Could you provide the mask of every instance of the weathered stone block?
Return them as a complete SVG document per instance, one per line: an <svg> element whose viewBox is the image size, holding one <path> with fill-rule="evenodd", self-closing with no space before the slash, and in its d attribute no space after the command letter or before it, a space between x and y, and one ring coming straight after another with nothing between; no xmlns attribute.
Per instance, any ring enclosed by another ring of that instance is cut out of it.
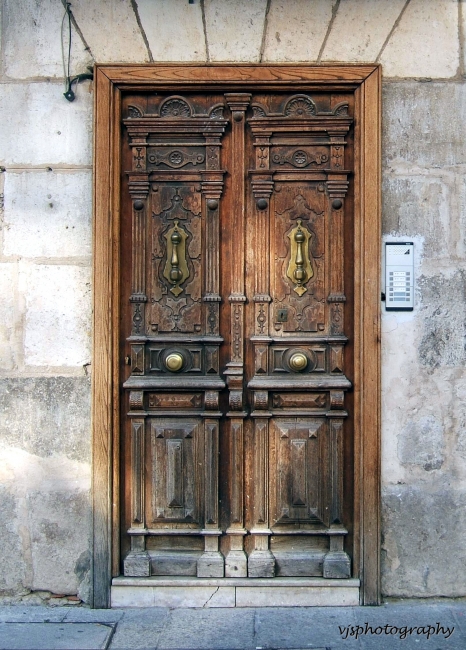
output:
<svg viewBox="0 0 466 650"><path fill-rule="evenodd" d="M0 368L5 371L14 369L17 366L22 349L22 340L21 315L19 310L17 288L17 278L18 272L16 263L0 263L0 293L1 297L0 304Z"/></svg>
<svg viewBox="0 0 466 650"><path fill-rule="evenodd" d="M259 61L264 26L266 6L266 0L235 0L235 2L224 2L224 0L205 0L205 15L208 47L211 61L242 61L255 63Z"/></svg>
<svg viewBox="0 0 466 650"><path fill-rule="evenodd" d="M197 562L197 577L204 578L214 577L223 578L224 576L224 560L223 555L219 552L204 552Z"/></svg>
<svg viewBox="0 0 466 650"><path fill-rule="evenodd" d="M45 458L60 454L82 463L88 463L90 459L90 404L91 390L89 377L30 377L28 378L5 378L0 380L0 443L15 448L22 449L32 455Z"/></svg>
<svg viewBox="0 0 466 650"><path fill-rule="evenodd" d="M430 83L413 82L409 83L385 83L383 90L383 163L385 168L406 163L419 167L457 165L466 163L466 139L464 135L464 116L466 112L466 84L456 83Z"/></svg>
<svg viewBox="0 0 466 650"><path fill-rule="evenodd" d="M247 577L247 557L245 552L236 550L230 550L227 554L225 558L225 577Z"/></svg>
<svg viewBox="0 0 466 650"><path fill-rule="evenodd" d="M351 563L350 559L346 553L342 551L334 551L326 554L323 564L323 577L330 579L346 579L351 577Z"/></svg>
<svg viewBox="0 0 466 650"><path fill-rule="evenodd" d="M4 5L5 18L3 31L4 45L4 73L8 78L23 79L34 77L63 77L63 68L60 36L64 11L63 5L55 0L42 0L38 2L34 0L5 0ZM72 40L70 70L72 76L87 71L87 66L92 64L92 59L73 24L72 27ZM67 22L63 31L66 47L68 43L68 27Z"/></svg>
<svg viewBox="0 0 466 650"><path fill-rule="evenodd" d="M2 569L0 572L0 592L6 595L20 592L24 590L24 585L27 581L28 569L26 565L26 559L24 555L24 533L18 525L18 502L5 485L0 485L0 543L2 550ZM5 476L0 463L0 475L3 484Z"/></svg>
<svg viewBox="0 0 466 650"><path fill-rule="evenodd" d="M124 575L127 576L148 577L152 573L150 572L151 564L149 554L146 552L137 552L135 553L131 552L124 558Z"/></svg>
<svg viewBox="0 0 466 650"><path fill-rule="evenodd" d="M3 547L12 551L2 573L4 589L21 593L29 589L76 595L79 585L88 583L90 561L84 562L83 557L89 558L90 516L89 492L90 486L90 465L69 459L60 452L60 443L56 443L55 455L47 457L39 457L26 452L16 446L7 446L2 439L2 451L0 455L0 481L5 491L1 502L11 505L0 508L0 530L7 532L8 538Z"/></svg>
<svg viewBox="0 0 466 650"><path fill-rule="evenodd" d="M72 11L83 34L95 60L99 63L121 62L130 63L135 62L140 63L149 62L149 57L131 0L120 0L116 3L112 0L80 0L72 4Z"/></svg>
<svg viewBox="0 0 466 650"><path fill-rule="evenodd" d="M349 2L344 2L340 4L321 58L322 61L369 62L375 61L381 49L401 11L406 3L405 0L392 0L388 3L384 0L353 0Z"/></svg>
<svg viewBox="0 0 466 650"><path fill-rule="evenodd" d="M424 240L424 255L428 257L449 257L459 242L455 232L458 227L458 214L450 208L451 188L445 183L444 179L431 175L402 176L386 174L383 179L383 230L387 233L399 233L406 237L421 235Z"/></svg>
<svg viewBox="0 0 466 650"><path fill-rule="evenodd" d="M25 365L30 366L82 366L90 362L91 309L91 292L90 269L85 267L58 265L24 265L21 277L22 287L26 301L25 337L24 343Z"/></svg>
<svg viewBox="0 0 466 650"><path fill-rule="evenodd" d="M425 597L434 596L461 597L466 593L466 554L464 540L464 532L466 528L466 493L444 484L424 484L415 486L401 485L384 487L383 498L382 591L384 595L398 597Z"/></svg>
<svg viewBox="0 0 466 650"><path fill-rule="evenodd" d="M444 433L442 425L433 415L428 416L423 416L416 420L410 420L406 426L398 435L398 457L401 463L408 464L420 465L427 471L441 468L444 461Z"/></svg>
<svg viewBox="0 0 466 650"><path fill-rule="evenodd" d="M26 257L58 257L89 256L91 252L91 224L92 204L91 171L53 172L36 172L7 173L5 184L5 213L4 254L9 255L20 255Z"/></svg>
<svg viewBox="0 0 466 650"><path fill-rule="evenodd" d="M76 101L69 103L63 98L63 85L59 83L21 83L19 84L0 84L0 119L3 124L8 124L8 128L1 128L0 133L0 149L1 163L5 165L52 165L63 163L70 165L91 165L92 111L92 96L88 91L88 83L84 84L80 87Z"/></svg>
<svg viewBox="0 0 466 650"><path fill-rule="evenodd" d="M325 37L332 15L332 9L335 3L327 0L315 0L311 3L306 0L272 0L267 20L267 27L263 60L273 62L316 61Z"/></svg>
<svg viewBox="0 0 466 650"><path fill-rule="evenodd" d="M31 537L31 548L33 577L31 589L46 589L55 593L76 594L78 589L76 565L81 554L90 547L91 515L89 493L77 490L66 492L49 492L39 491L27 494L28 519L27 523ZM82 576L82 566L80 572Z"/></svg>
<svg viewBox="0 0 466 650"><path fill-rule="evenodd" d="M187 4L185 0L138 0L138 10L142 26L146 35L154 61L206 61L206 49L201 7L200 3Z"/></svg>
<svg viewBox="0 0 466 650"><path fill-rule="evenodd" d="M422 336L418 350L420 365L433 369L443 366L463 367L466 360L466 353L464 344L466 332L466 274L463 269L450 274L441 274L430 277L421 276L418 280L418 286L421 293L422 310L420 314L422 318Z"/></svg>
<svg viewBox="0 0 466 650"><path fill-rule="evenodd" d="M151 551L150 555L151 565L151 575L170 576L196 576L197 572L197 563L202 552L196 551L161 551Z"/></svg>
<svg viewBox="0 0 466 650"><path fill-rule="evenodd" d="M458 71L459 61L458 14L458 3L454 0L439 0L435 2L425 2L425 0L411 0L380 58L384 71L384 75L388 77L408 77L447 78L455 76Z"/></svg>
<svg viewBox="0 0 466 650"><path fill-rule="evenodd" d="M253 578L270 578L275 576L275 559L271 552L266 550L253 550L248 558L248 577Z"/></svg>

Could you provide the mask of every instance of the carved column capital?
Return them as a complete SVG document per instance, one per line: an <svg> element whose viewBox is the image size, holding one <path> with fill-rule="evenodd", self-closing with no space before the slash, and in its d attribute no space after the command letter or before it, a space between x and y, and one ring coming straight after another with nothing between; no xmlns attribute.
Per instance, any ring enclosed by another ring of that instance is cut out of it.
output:
<svg viewBox="0 0 466 650"><path fill-rule="evenodd" d="M349 183L348 179L346 174L333 174L329 173L327 183L328 195L331 200L340 198L343 199L346 195L348 189ZM334 209L341 209L342 205L338 207L334 207Z"/></svg>
<svg viewBox="0 0 466 650"><path fill-rule="evenodd" d="M139 200L143 200L147 199L149 192L150 187L149 178L148 174L144 172L139 174L134 172L134 174L130 173L128 179L128 190L131 197L133 201ZM137 209L142 209L135 206L133 206Z"/></svg>
<svg viewBox="0 0 466 650"><path fill-rule="evenodd" d="M236 112L244 113L247 109L249 105L251 98L251 93L225 93L226 102L233 113ZM233 118L236 122L234 115Z"/></svg>

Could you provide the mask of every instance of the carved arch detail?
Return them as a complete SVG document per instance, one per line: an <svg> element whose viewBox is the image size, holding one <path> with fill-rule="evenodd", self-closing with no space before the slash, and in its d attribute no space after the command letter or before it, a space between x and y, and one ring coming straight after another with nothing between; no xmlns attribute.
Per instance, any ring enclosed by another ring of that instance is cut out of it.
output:
<svg viewBox="0 0 466 650"><path fill-rule="evenodd" d="M160 117L183 118L192 117L192 108L184 98L180 96L173 96L168 98L163 101L160 107Z"/></svg>

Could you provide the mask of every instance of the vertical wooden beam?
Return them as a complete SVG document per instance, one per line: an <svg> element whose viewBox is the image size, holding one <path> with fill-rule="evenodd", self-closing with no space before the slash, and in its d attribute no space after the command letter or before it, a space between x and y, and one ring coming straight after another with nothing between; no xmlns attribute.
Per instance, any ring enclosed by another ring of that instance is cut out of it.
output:
<svg viewBox="0 0 466 650"><path fill-rule="evenodd" d="M360 515L359 541L360 545L361 603L367 605L380 604L380 341L380 263L381 229L380 186L381 151L381 68L377 67L359 87L356 94L357 123L355 133L356 146L355 212L355 429L360 431L360 437L355 437L356 457L359 461L356 474L356 502Z"/></svg>
<svg viewBox="0 0 466 650"><path fill-rule="evenodd" d="M113 107L113 85L100 68L95 69L95 108L94 175L95 181L94 204L94 256L93 271L94 293L92 399L93 458L92 477L93 542L92 575L93 586L92 605L96 608L109 608L109 593L111 570L112 531L112 437L114 421L113 384L114 349L113 330L113 300L118 301L118 295L113 294L114 226L110 207L113 202L113 126L114 122Z"/></svg>

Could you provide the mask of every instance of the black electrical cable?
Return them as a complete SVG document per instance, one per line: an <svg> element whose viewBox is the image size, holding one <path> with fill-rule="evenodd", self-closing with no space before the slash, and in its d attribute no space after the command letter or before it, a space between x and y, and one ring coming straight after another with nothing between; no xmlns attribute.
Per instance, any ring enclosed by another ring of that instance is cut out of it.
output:
<svg viewBox="0 0 466 650"><path fill-rule="evenodd" d="M65 13L62 22L61 37L62 51L63 67L65 79L65 91L64 96L68 101L72 102L76 97L75 93L72 88L72 85L86 79L93 80L92 68L89 68L90 72L77 75L71 78L70 73L70 64L71 54L72 36L71 13L70 8L71 4L67 2L65 6ZM65 64L65 57L63 37L63 28L66 17L68 17L68 52L67 61Z"/></svg>

